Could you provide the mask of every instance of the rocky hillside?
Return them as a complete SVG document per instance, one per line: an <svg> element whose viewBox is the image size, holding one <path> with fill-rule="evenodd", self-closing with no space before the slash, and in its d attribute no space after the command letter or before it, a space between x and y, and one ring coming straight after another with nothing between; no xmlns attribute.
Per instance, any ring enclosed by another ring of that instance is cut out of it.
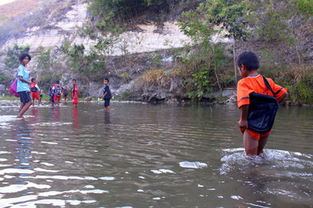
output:
<svg viewBox="0 0 313 208"><path fill-rule="evenodd" d="M2 44L2 51L16 43L19 45L29 45L33 52L41 47L48 48L55 48L60 47L62 43L65 39L78 44L83 44L88 47L95 42L87 38L82 38L77 35L77 31L87 20L87 8L88 4L84 1L68 1L68 0L53 2L43 6L41 9L31 10L31 8L36 6L41 1L30 0L29 8L19 9L13 20L9 21L0 28L0 41ZM175 21L173 22L165 22L162 32L157 32L157 26L153 24L138 25L139 31L129 31L121 34L119 43L113 46L108 55L111 56L116 56L124 54L126 50L129 54L148 52L165 49L181 47L191 40L181 32ZM24 31L15 29L22 23L20 22L31 21L37 19L42 19L42 15L44 17L42 21L35 22L32 24L28 23L27 26L22 26ZM19 5L19 1L0 7L0 11L2 9L8 11L7 7L14 5L15 8ZM24 19L22 21L18 14L29 15ZM13 27L12 23L15 27L8 33L11 35L3 34Z"/></svg>
<svg viewBox="0 0 313 208"><path fill-rule="evenodd" d="M99 21L101 26L107 24L106 20L94 15L89 8L91 2L103 2L99 0L12 0L11 3L0 5L0 47L2 52L0 56L0 72L4 70L5 52L14 45L30 47L30 52L35 58L30 67L34 70L32 76L37 77L46 88L57 79L61 79L65 86L73 76L78 79L80 83L81 94L85 96L97 96L101 87L101 83L104 77L110 77L112 89L116 97L124 99L152 101L169 101L187 99L194 97L204 100L211 100L220 95L232 96L233 91L228 89L235 86L236 80L233 69L233 47L234 39L229 37L229 31L225 28L211 36L196 36L206 34L206 27L219 28L220 25L206 25L208 20L202 17L208 13L201 13L205 7L196 9L195 2L211 2L207 1L150 1L154 2L172 2L171 6L164 14L158 10L158 3L145 11L141 7L138 15L122 21L132 22L131 27L124 28L124 32L118 34L108 49L102 51L98 49L97 54L93 49L98 47L99 39L107 37L97 33L93 39L89 36L81 36L82 27ZM279 16L287 19L277 20L277 16L272 16L270 1L266 1L260 6L260 11L255 11L256 16L250 15L248 21L256 21L250 25L258 24L254 29L250 28L248 33L252 33L247 41L237 41L235 47L237 54L244 50L255 50L261 58L264 73L273 76L285 77L280 82L291 83L290 77L301 84L298 78L293 73L293 65L298 64L309 65L313 63L313 20L308 17L303 25L303 15L288 16L288 11L279 0L275 0L277 8L277 14L287 13ZM45 54L49 54L49 63L40 68L39 59L45 60ZM65 41L74 47L68 50L67 58L63 55ZM195 13L180 19L181 12L190 10ZM166 17L153 22L154 15L161 13ZM213 45L205 48L199 40L207 40ZM90 67L88 62L80 61L83 59L94 61L94 65ZM280 72L281 69L285 69L286 63L291 72ZM74 58L78 54L77 59L70 63L68 58ZM180 20L188 26L177 25ZM227 16L216 20L227 21ZM123 23L110 19L117 25ZM100 59L93 58L91 51ZM282 32L278 34L275 28L279 28ZM310 69L302 74L311 74ZM295 87L294 91L304 92ZM193 17L197 13L198 19ZM100 65L96 62L105 62ZM223 0L217 0L221 2L228 2ZM229 10L229 16L233 15ZM83 49L82 52L76 49ZM94 66L98 67L95 71Z"/></svg>

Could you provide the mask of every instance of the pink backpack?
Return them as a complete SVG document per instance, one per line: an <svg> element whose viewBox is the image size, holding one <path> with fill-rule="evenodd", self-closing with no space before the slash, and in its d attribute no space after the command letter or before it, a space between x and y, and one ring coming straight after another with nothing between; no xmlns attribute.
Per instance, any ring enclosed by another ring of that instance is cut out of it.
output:
<svg viewBox="0 0 313 208"><path fill-rule="evenodd" d="M16 97L20 97L19 96L17 92L17 80L18 82L17 78L16 78L11 85L9 90L8 91L10 94Z"/></svg>

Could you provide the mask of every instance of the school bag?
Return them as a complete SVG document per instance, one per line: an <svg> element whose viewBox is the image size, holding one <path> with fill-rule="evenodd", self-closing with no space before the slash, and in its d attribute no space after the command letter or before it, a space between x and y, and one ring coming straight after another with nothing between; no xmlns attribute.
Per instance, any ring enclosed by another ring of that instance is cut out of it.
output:
<svg viewBox="0 0 313 208"><path fill-rule="evenodd" d="M248 116L248 129L263 134L268 132L272 129L279 106L278 102L276 98L272 96L252 92L251 94L250 92L250 102ZM264 82L267 88L275 95L278 94L273 91L267 79L263 76Z"/></svg>
<svg viewBox="0 0 313 208"><path fill-rule="evenodd" d="M54 91L57 96L61 96L62 90L61 86L60 85L56 85L55 89L54 90Z"/></svg>
<svg viewBox="0 0 313 208"><path fill-rule="evenodd" d="M19 94L17 92L17 81L18 83L17 77L10 86L9 91L8 89L9 94L13 95L11 96L19 97Z"/></svg>

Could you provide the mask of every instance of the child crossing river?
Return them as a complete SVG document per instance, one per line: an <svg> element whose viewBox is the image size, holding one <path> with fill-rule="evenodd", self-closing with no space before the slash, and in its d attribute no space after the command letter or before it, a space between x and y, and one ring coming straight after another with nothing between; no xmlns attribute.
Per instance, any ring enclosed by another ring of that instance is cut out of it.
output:
<svg viewBox="0 0 313 208"><path fill-rule="evenodd" d="M238 123L243 136L243 144L247 155L259 155L263 153L263 149L271 132L272 127L278 107L278 103L283 102L287 96L287 89L276 84L272 79L266 78L258 73L259 63L258 57L252 52L243 52L238 58L237 63L242 79L238 82L237 91L237 95L238 107L241 111L241 116Z"/></svg>

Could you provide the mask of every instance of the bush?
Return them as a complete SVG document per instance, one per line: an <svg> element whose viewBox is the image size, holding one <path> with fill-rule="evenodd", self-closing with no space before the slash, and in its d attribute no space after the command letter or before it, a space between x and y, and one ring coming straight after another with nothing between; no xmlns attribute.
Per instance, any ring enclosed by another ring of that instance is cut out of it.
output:
<svg viewBox="0 0 313 208"><path fill-rule="evenodd" d="M11 80L10 79L4 72L0 71L0 84L5 84L9 81L7 80Z"/></svg>
<svg viewBox="0 0 313 208"><path fill-rule="evenodd" d="M19 57L22 53L29 53L30 47L28 46L19 46L16 44L12 45L14 46L8 48L4 62L6 69L10 70L17 69L20 64Z"/></svg>

